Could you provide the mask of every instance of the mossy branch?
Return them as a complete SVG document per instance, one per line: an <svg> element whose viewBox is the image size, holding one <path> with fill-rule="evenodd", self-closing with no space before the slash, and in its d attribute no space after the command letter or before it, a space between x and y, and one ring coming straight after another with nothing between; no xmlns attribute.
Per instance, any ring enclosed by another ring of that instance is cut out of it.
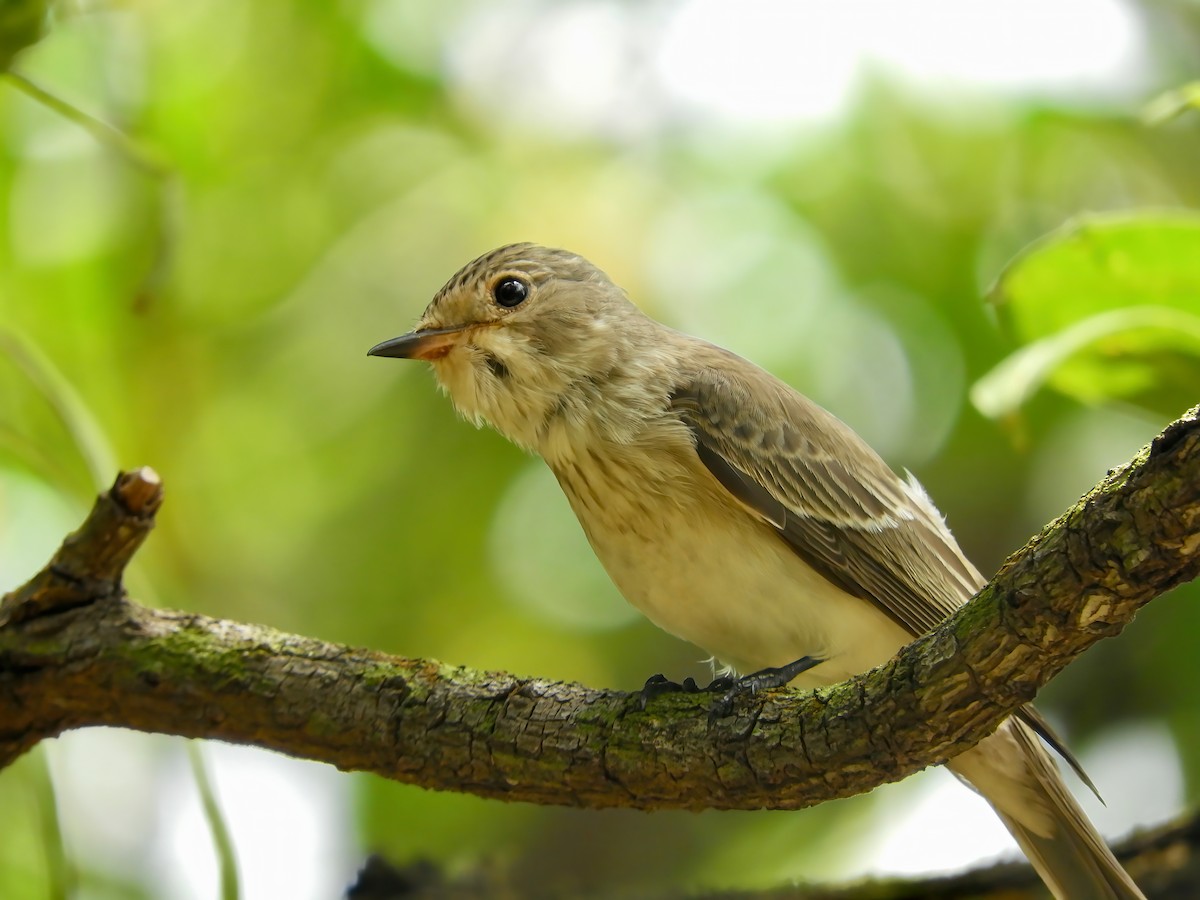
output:
<svg viewBox="0 0 1200 900"><path fill-rule="evenodd" d="M933 632L916 641L887 665L835 687L811 693L775 691L739 703L733 715L710 723L707 699L686 695L664 696L640 710L637 695L402 658L199 615L149 609L127 598L119 575L151 527L162 495L157 476L148 468L122 475L42 573L0 602L0 767L42 740L76 727L103 725L252 744L436 789L464 791L487 797L586 807L690 808L797 808L862 792L952 757L980 740L1088 646L1123 629L1141 606L1200 571L1200 428L1198 407L1179 420L1011 557L975 599Z"/></svg>

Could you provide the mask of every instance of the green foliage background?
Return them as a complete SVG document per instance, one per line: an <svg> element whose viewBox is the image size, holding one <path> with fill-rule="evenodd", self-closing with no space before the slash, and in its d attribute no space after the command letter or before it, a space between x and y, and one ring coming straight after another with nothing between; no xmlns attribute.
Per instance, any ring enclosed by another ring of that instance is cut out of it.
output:
<svg viewBox="0 0 1200 900"><path fill-rule="evenodd" d="M652 672L703 675L697 653L630 615L603 576L546 473L496 436L458 421L421 367L365 358L367 347L407 330L440 284L465 261L499 243L528 239L573 248L599 263L655 316L751 356L844 417L897 465L917 473L985 572L1197 398L1200 328L1139 313L1031 363L1001 365L1023 343L1051 338L1098 313L1152 305L1200 321L1200 240L1191 214L1200 200L1200 115L1192 111L1150 126L1136 115L1153 92L1126 102L1078 104L931 95L877 75L836 125L764 132L676 121L630 139L538 124L477 104L439 63L473 4L205 0L199 3L134 2L60 9L43 40L16 56L14 68L132 135L152 162L149 169L102 145L78 125L0 80L0 587L8 589L36 570L118 467L152 464L165 478L168 504L132 578L136 596L155 602L408 655L634 689ZM424 855L461 869L485 858L525 879L577 885L753 884L837 871L879 808L902 801L904 787L801 814L646 815L537 809L445 796L347 774L353 800L347 822L358 855L375 849L402 863ZM1053 684L1044 701L1078 746L1121 722L1162 721L1176 742L1193 805L1200 782L1196 591L1155 603L1121 639L1098 648ZM0 778L0 897L41 897L65 878L99 897L158 896L160 874L132 865L61 859L45 763L32 757ZM1143 9L1165 89L1195 76L1200 24L1194 4L1152 3ZM37 4L19 4L14 50L36 38ZM1076 221L1003 274L1022 247ZM390 43L377 40L385 6Z"/></svg>

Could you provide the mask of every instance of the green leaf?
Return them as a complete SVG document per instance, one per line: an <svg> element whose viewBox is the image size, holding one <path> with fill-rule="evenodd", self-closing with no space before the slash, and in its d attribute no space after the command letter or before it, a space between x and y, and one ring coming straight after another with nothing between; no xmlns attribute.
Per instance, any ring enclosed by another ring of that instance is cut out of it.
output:
<svg viewBox="0 0 1200 900"><path fill-rule="evenodd" d="M4 0L0 5L0 72L5 72L19 53L39 40L43 34L48 13L48 3L44 0Z"/></svg>
<svg viewBox="0 0 1200 900"><path fill-rule="evenodd" d="M96 487L101 488L109 483L117 472L116 455L102 426L71 382L33 342L16 330L0 330L0 354L12 361L50 406L68 432Z"/></svg>
<svg viewBox="0 0 1200 900"><path fill-rule="evenodd" d="M1089 404L1118 398L1168 413L1193 402L1200 391L1200 215L1182 211L1092 216L1077 220L1028 248L1007 266L990 294L1011 334L1024 346L989 372L971 390L972 401L986 416L997 417L1010 414L1045 384Z"/></svg>
<svg viewBox="0 0 1200 900"><path fill-rule="evenodd" d="M1155 126L1181 116L1186 112L1200 110L1200 81L1194 81L1159 95L1144 107L1141 119L1148 125Z"/></svg>
<svg viewBox="0 0 1200 900"><path fill-rule="evenodd" d="M1092 346L1123 339L1129 342L1140 332L1147 331L1150 345L1168 342L1183 344L1200 356L1200 315L1163 307L1131 307L1090 317L1046 338L1029 344L1012 354L975 383L971 390L971 400L982 413L993 418L1001 418L1016 411L1072 356ZM1104 400L1103 392L1098 390L1102 382L1080 379L1074 392L1082 399ZM1140 383L1129 387L1142 387ZM1095 393L1088 388L1098 388Z"/></svg>

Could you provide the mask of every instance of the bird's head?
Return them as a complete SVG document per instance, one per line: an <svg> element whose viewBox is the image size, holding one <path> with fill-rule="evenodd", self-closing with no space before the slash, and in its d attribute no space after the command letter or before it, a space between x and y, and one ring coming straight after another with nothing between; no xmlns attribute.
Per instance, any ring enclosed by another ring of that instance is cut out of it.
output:
<svg viewBox="0 0 1200 900"><path fill-rule="evenodd" d="M584 420L589 416L590 395L613 378L622 379L632 350L628 345L649 322L601 270L574 253L524 243L504 246L474 260L453 276L431 301L412 332L373 346L368 355L424 360L431 363L440 387L448 394L458 411L478 424L485 422L525 449L538 450L551 423L560 418Z"/></svg>

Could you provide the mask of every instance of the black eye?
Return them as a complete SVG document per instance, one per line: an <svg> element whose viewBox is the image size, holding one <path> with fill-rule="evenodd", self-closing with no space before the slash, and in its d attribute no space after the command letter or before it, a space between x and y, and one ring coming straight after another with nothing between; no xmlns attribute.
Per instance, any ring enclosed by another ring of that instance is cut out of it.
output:
<svg viewBox="0 0 1200 900"><path fill-rule="evenodd" d="M506 277L497 282L492 289L493 296L498 304L507 308L516 307L529 296L529 284L515 277Z"/></svg>

